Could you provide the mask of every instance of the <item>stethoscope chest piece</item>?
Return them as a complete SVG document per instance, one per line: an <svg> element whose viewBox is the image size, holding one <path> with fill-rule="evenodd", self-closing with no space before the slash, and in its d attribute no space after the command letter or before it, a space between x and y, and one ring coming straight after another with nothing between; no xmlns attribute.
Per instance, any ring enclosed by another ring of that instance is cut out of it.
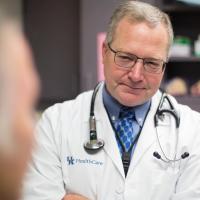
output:
<svg viewBox="0 0 200 200"><path fill-rule="evenodd" d="M96 139L94 140L90 140L84 143L84 148L87 152L87 153L91 154L95 154L96 153L103 148L104 144L104 141L100 139Z"/></svg>
<svg viewBox="0 0 200 200"><path fill-rule="evenodd" d="M104 145L104 141L101 139L97 138L96 121L94 113L94 108L95 98L98 91L100 87L101 83L99 83L95 88L92 96L91 103L90 111L89 124L89 141L85 142L83 146L87 153L91 154L95 154L96 153L100 150L101 150Z"/></svg>

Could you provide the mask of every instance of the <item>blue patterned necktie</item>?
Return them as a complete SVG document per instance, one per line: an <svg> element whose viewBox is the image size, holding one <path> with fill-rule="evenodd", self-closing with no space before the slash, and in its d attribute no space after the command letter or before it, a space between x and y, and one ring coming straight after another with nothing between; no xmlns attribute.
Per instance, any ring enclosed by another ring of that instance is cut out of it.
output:
<svg viewBox="0 0 200 200"><path fill-rule="evenodd" d="M118 141L118 145L120 149L121 155L123 151L127 152L132 148L135 134L133 134L133 127L134 113L132 109L126 107L122 107L120 113L119 118L119 122L115 124L116 131L118 135L121 142ZM123 147L120 146L123 145Z"/></svg>

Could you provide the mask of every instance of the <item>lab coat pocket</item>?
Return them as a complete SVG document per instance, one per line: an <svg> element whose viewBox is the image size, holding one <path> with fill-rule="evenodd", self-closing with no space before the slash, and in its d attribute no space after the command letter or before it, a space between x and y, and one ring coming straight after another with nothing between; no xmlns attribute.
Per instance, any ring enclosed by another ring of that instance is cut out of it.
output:
<svg viewBox="0 0 200 200"><path fill-rule="evenodd" d="M171 167L171 166L164 170L162 169L155 169L155 171L153 172L155 176L155 180L153 184L152 194L150 199L153 200L168 200L172 197L171 196L175 191L176 184L179 174L179 170L174 167Z"/></svg>

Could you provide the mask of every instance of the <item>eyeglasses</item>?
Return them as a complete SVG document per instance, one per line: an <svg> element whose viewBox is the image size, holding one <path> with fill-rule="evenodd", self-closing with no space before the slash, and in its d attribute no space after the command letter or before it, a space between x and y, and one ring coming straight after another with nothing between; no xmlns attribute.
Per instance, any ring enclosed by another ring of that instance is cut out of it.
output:
<svg viewBox="0 0 200 200"><path fill-rule="evenodd" d="M133 54L123 52L119 51L116 51L111 48L110 44L108 44L109 49L115 54L114 56L114 60L115 64L122 68L127 69L131 69L137 63L138 59L142 60L143 62L143 66L146 72L157 74L159 74L163 71L166 66L167 63L164 61L159 59L149 58L141 58Z"/></svg>

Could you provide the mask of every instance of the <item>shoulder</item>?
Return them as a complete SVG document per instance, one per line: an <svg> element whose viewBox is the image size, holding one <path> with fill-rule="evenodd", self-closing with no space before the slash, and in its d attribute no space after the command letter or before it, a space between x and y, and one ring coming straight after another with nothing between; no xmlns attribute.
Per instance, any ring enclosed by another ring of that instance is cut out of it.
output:
<svg viewBox="0 0 200 200"><path fill-rule="evenodd" d="M86 91L88 92L84 92L80 94L74 99L65 101L61 103L57 103L50 107L45 110L45 112L49 113L53 113L60 112L58 113L62 112L67 109L68 110L72 110L77 109L79 105L81 105L86 102L89 102L91 97L92 91Z"/></svg>
<svg viewBox="0 0 200 200"><path fill-rule="evenodd" d="M187 105L182 104L177 101L173 96L169 95L170 99L172 102L174 106L176 111L178 112L180 117L181 123L184 123L191 126L192 123L195 127L195 124L199 126L200 124L200 113L192 109Z"/></svg>
<svg viewBox="0 0 200 200"><path fill-rule="evenodd" d="M185 115L186 114L190 116L193 116L197 118L200 118L200 113L192 109L192 108L187 105L182 104L177 101L173 96L169 95L175 105L176 106L178 107L178 111L179 111L181 115Z"/></svg>
<svg viewBox="0 0 200 200"><path fill-rule="evenodd" d="M188 105L184 105L178 102L175 97L174 97L169 94L167 94L167 98L168 97L170 102L174 108L175 112L177 113L180 118L180 122L183 124L184 123L188 125L188 123L193 123L193 122L198 124L199 123L200 125L200 113L196 111L191 109ZM159 90L154 96L152 100L153 100L154 108L156 110L162 100L162 94ZM170 109L170 107L169 102L168 102L164 100L163 105L164 108L166 109Z"/></svg>
<svg viewBox="0 0 200 200"><path fill-rule="evenodd" d="M82 113L87 113L87 117L90 107L90 101L92 93L92 91L89 91L79 94L75 99L71 100L65 101L62 103L57 103L52 106L51 106L44 111L41 117L41 120L39 121L48 121L53 125L51 126L56 126L57 123L60 122L65 119L66 120L70 118L72 119L74 116L74 115L78 116Z"/></svg>

